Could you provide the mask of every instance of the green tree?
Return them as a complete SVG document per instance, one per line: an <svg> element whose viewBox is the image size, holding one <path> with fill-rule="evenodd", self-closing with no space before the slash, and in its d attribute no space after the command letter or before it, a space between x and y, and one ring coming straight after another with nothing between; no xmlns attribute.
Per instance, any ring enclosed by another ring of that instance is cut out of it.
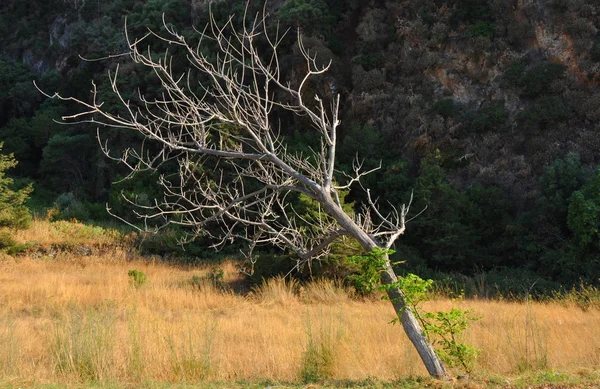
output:
<svg viewBox="0 0 600 389"><path fill-rule="evenodd" d="M536 206L539 215L543 215L552 224L560 229L563 233L567 233L567 214L571 196L574 192L579 190L584 185L586 177L585 171L582 167L579 155L576 153L569 153L564 158L556 160L549 165L540 179L540 188L542 196L538 200Z"/></svg>
<svg viewBox="0 0 600 389"><path fill-rule="evenodd" d="M16 228L25 228L29 225L31 218L29 211L23 204L28 198L33 189L31 184L21 189L14 189L14 180L6 175L7 170L17 165L17 162L12 154L6 155L0 153L0 226ZM0 152L4 144L0 143Z"/></svg>
<svg viewBox="0 0 600 389"><path fill-rule="evenodd" d="M43 181L46 187L53 190L57 193L68 192L73 192L78 194L85 194L93 182L94 176L92 172L92 159L100 154L93 148L95 141L89 134L72 134L60 133L51 137L43 151L43 157L40 169L43 177Z"/></svg>
<svg viewBox="0 0 600 389"><path fill-rule="evenodd" d="M596 251L600 250L600 170L599 168L589 183L580 190L573 193L569 203L568 212L568 225L574 236L575 242L582 248Z"/></svg>
<svg viewBox="0 0 600 389"><path fill-rule="evenodd" d="M496 266L502 258L502 253L506 250L501 246L503 236L508 220L508 204L502 197L502 192L497 188L475 184L461 191L452 186L447 179L447 172L443 165L443 155L437 151L422 160L418 177L415 183L415 196L416 202L413 209L424 210L422 214L409 224L405 242L418 249L422 257L427 259L430 267L445 271L457 271L467 273Z"/></svg>
<svg viewBox="0 0 600 389"><path fill-rule="evenodd" d="M290 0L285 3L278 12L279 19L284 27L300 28L308 34L322 33L332 28L336 18L329 12L329 7L326 1L322 0Z"/></svg>

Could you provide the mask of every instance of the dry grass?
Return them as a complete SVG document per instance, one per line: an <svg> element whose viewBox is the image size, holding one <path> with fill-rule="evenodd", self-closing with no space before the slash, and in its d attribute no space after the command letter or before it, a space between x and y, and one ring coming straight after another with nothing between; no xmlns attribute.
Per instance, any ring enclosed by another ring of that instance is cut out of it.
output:
<svg viewBox="0 0 600 389"><path fill-rule="evenodd" d="M13 232L15 240L19 243L36 243L42 245L60 245L87 244L96 246L113 244L116 238L120 235L116 230L106 229L100 227L87 225L80 223L75 223L67 221L59 221L53 222L43 219L34 219L29 229Z"/></svg>
<svg viewBox="0 0 600 389"><path fill-rule="evenodd" d="M3 375L31 376L41 380L60 380L115 379L126 382L144 379L179 381L206 379L229 380L298 380L301 359L307 344L309 332L317 343L326 341L333 354L330 375L339 379L363 379L374 376L384 380L424 373L412 349L402 335L399 327L388 324L394 313L385 301L354 301L326 282L305 288L274 280L245 297L207 287L195 288L188 281L194 276L201 276L203 270L174 268L160 263L127 262L122 258L87 257L55 260L5 259L0 264L0 326L0 370ZM483 350L477 369L494 374L512 374L531 368L553 369L563 371L592 369L600 363L600 312L595 310L584 312L578 309L555 305L478 301L460 301L458 305L473 309L485 319L473 324L467 339ZM135 268L147 274L148 282L136 290L126 274ZM428 304L429 309L447 309L455 302L436 301ZM225 277L228 282L236 277L234 264L225 264Z"/></svg>
<svg viewBox="0 0 600 389"><path fill-rule="evenodd" d="M403 335L400 327L388 324L395 317L388 302L353 300L341 286L325 281L306 286L274 279L245 296L222 290L210 282L201 282L210 269L172 267L162 263L128 259L126 254L115 250L111 255L78 257L65 254L53 259L15 258L0 258L0 377L21 377L50 382L113 381L121 382L222 380L226 381L261 380L295 381L300 377L309 347L327 352L327 374L330 378L360 380L370 377L385 381L425 373L414 351ZM426 309L448 309L454 305L473 310L484 319L474 323L468 332L467 340L482 350L476 370L479 374L512 375L529 370L553 370L573 373L591 371L600 364L600 311L596 309L586 311L558 304L439 300L427 303ZM138 289L133 286L128 274L132 268L144 272L149 280ZM223 263L224 281L230 283L239 279L234 263Z"/></svg>

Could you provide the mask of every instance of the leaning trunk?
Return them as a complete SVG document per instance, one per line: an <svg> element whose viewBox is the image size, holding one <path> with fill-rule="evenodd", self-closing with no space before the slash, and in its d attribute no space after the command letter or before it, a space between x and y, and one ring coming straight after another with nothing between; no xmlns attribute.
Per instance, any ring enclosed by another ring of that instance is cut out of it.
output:
<svg viewBox="0 0 600 389"><path fill-rule="evenodd" d="M402 324L404 331L417 351L425 366L429 374L433 377L443 380L448 380L448 375L442 363L424 334L424 332L420 325L411 308L406 305L403 292L397 287L387 288L387 294ZM386 262L386 269L381 274L381 281L383 285L394 285L397 281L397 277L388 259Z"/></svg>
<svg viewBox="0 0 600 389"><path fill-rule="evenodd" d="M401 322L405 332L420 356L428 372L432 377L443 380L449 379L447 373L441 361L425 336L423 331L411 308L407 306L405 300L403 292L397 287L387 288L388 296ZM376 241L362 229L338 206L334 203L330 197L324 196L320 200L327 210L346 231L357 240L367 252L378 246ZM397 281L397 277L390 263L388 256L386 254L386 267L381 274L381 281L383 285L394 285Z"/></svg>
<svg viewBox="0 0 600 389"><path fill-rule="evenodd" d="M433 377L443 380L448 379L448 374L442 362L425 336L420 324L411 308L406 305L404 295L398 287L394 287L387 289L387 294L398 316L406 334L419 354L428 373ZM386 270L381 272L381 283L384 285L393 285L398 279L388 259L386 262Z"/></svg>

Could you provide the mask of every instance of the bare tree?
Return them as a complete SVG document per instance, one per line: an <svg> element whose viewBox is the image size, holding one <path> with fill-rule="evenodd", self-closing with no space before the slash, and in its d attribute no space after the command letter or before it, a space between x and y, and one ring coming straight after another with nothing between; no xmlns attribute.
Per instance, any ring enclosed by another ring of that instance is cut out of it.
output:
<svg viewBox="0 0 600 389"><path fill-rule="evenodd" d="M126 115L106 112L93 84L91 103L57 94L48 97L77 102L84 110L62 119L73 122L85 122L137 132L144 137L138 148L127 149L117 157L111 155L108 145L101 141L104 152L136 172L143 169L154 169L168 161L178 165L176 176L161 176L159 180L165 196L149 206L138 205L137 215L149 226L159 221L189 227L193 234L209 234L220 246L236 239L247 240L251 249L260 244L269 244L294 250L301 262L307 262L324 255L335 240L344 236L354 238L367 252L377 247L387 249L404 233L410 204L384 216L368 191L369 204L361 213L350 215L343 211L339 194L367 174L357 159L352 174L339 172L335 168L340 96L335 94L327 104L319 95L306 98L308 83L328 70L329 65L323 66L304 47L299 32L298 44L305 61L305 72L295 84L282 79L278 50L283 36L268 36L265 14L247 22L237 31L231 18L221 26L212 18L203 31L198 31L198 43L192 44L165 22L165 34L150 32L138 40L127 36L130 57L134 62L150 69L160 81L162 92L158 98L146 98L141 92L136 101L125 100L117 84L118 69L109 75L113 91L126 111ZM390 287L387 292L406 333L418 352L431 376L446 379L447 373L398 287ZM307 156L289 152L273 121L273 109L306 117L321 140L320 147ZM149 48L148 39L157 39L186 53L190 69L178 74L173 68L171 55L167 52L159 58ZM289 200L294 193L306 196L318 204L320 217L308 220L295 212ZM390 286L398 281L386 254L385 268L381 273L381 283Z"/></svg>

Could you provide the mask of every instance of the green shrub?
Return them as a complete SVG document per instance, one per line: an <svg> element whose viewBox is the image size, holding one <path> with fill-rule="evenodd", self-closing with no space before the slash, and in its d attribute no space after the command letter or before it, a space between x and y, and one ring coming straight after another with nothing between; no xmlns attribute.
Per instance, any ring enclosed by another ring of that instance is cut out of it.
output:
<svg viewBox="0 0 600 389"><path fill-rule="evenodd" d="M58 211L52 214L52 221L61 220L74 220L85 221L90 220L90 213L84 203L77 199L75 195L71 192L67 192L59 195L55 201L55 209Z"/></svg>
<svg viewBox="0 0 600 389"><path fill-rule="evenodd" d="M17 243L10 232L5 230L0 230L0 250L6 250L6 253L12 256L15 256L24 252L33 245L31 243L27 243L21 244Z"/></svg>
<svg viewBox="0 0 600 389"><path fill-rule="evenodd" d="M250 277L250 281L255 284L261 284L263 280L285 275L293 271L296 264L296 262L292 256L283 253L261 252L255 255L256 262L253 267L253 271ZM294 272L294 277L302 277L301 272Z"/></svg>
<svg viewBox="0 0 600 389"><path fill-rule="evenodd" d="M130 277L132 285L136 288L140 288L143 284L145 284L147 280L147 276L142 272L134 269L135 270L131 270L128 272L128 276Z"/></svg>
<svg viewBox="0 0 600 389"><path fill-rule="evenodd" d="M597 252L600 248L600 167L589 183L585 185L582 189L573 193L568 208L568 226L573 233L575 240L580 247L586 249L593 249Z"/></svg>
<svg viewBox="0 0 600 389"><path fill-rule="evenodd" d="M459 112L459 105L455 103L453 99L443 99L435 102L432 107L432 111L437 114L445 118L450 117L454 117L458 116Z"/></svg>
<svg viewBox="0 0 600 389"><path fill-rule="evenodd" d="M402 292L400 302L410 308L423 327L424 333L433 346L438 346L435 351L443 360L451 366L459 366L468 373L471 371L478 354L478 350L463 342L462 336L471 321L478 320L470 310L463 310L455 308L448 312L441 312L429 313L422 310L421 303L428 299L433 282L432 280L425 280L414 274L409 273L398 278L396 282L384 285L380 284L380 274L384 271L389 255L394 254L392 250L376 247L369 252L349 259L360 266L362 272L353 280L364 290L370 290L388 291L398 289ZM401 322L401 317L397 317L391 323Z"/></svg>
<svg viewBox="0 0 600 389"><path fill-rule="evenodd" d="M310 317L308 317L307 340L307 344L305 349L302 354L300 369L300 377L306 383L318 382L331 377L333 370L334 355L333 342L331 328L326 328L322 325L320 329L320 335L318 339L313 335Z"/></svg>
<svg viewBox="0 0 600 389"><path fill-rule="evenodd" d="M3 226L18 229L24 229L28 228L31 224L32 219L30 211L27 207L23 206L16 206L4 211L0 217L0 226Z"/></svg>
<svg viewBox="0 0 600 389"><path fill-rule="evenodd" d="M217 266L213 266L207 276L208 279L215 288L220 289L225 289L226 285L224 281L224 273L223 269L222 269Z"/></svg>
<svg viewBox="0 0 600 389"><path fill-rule="evenodd" d="M308 34L320 33L322 34L332 29L332 26L335 21L335 16L330 13L328 3L323 0L290 0L285 2L278 12L278 19L285 28L302 28L303 31Z"/></svg>
<svg viewBox="0 0 600 389"><path fill-rule="evenodd" d="M467 373L471 373L480 350L468 344L462 342L463 335L471 322L481 319L473 315L473 310L464 310L453 308L449 312L424 313L423 320L424 329L430 339L433 339L433 346L436 347L436 352L445 363L452 367L460 367Z"/></svg>
<svg viewBox="0 0 600 389"><path fill-rule="evenodd" d="M29 248L33 246L33 244L31 243L26 243L22 244L15 244L7 248L7 254L14 256L25 253Z"/></svg>
<svg viewBox="0 0 600 389"><path fill-rule="evenodd" d="M530 297L539 298L547 295L560 288L560 284L541 277L539 273L527 270L511 268L498 268L485 273L485 281L488 286L487 288L492 292L491 296L500 296L520 300L524 300Z"/></svg>
<svg viewBox="0 0 600 389"><path fill-rule="evenodd" d="M549 97L543 97L534 102L525 110L520 112L517 116L517 122L523 130L530 131L543 130L569 118L571 112L566 100L558 96L553 96Z"/></svg>
<svg viewBox="0 0 600 389"><path fill-rule="evenodd" d="M200 262L208 259L215 260L239 251L239 246L236 244L229 245L222 250L217 252L213 249L207 249L208 243L200 237L191 242L183 244L181 239L186 237L184 229L174 228L167 228L155 233L151 232L143 233L141 238L139 247L142 254L147 255L157 255L167 259L173 259L181 262L192 263Z"/></svg>
<svg viewBox="0 0 600 389"><path fill-rule="evenodd" d="M31 221L31 217L28 210L24 205L33 189L31 184L19 189L14 189L14 180L6 175L6 171L16 166L17 163L12 154L6 155L0 153L0 227L8 227L22 229L28 227ZM0 142L0 152L2 149L3 143Z"/></svg>
<svg viewBox="0 0 600 389"><path fill-rule="evenodd" d="M461 23L471 24L476 23L479 21L489 21L491 18L491 10L487 0L457 0L453 13L450 18L450 22L453 27L457 27Z"/></svg>
<svg viewBox="0 0 600 389"><path fill-rule="evenodd" d="M11 233L7 231L0 231L0 249L7 249L16 245L16 242L13 238Z"/></svg>
<svg viewBox="0 0 600 389"><path fill-rule="evenodd" d="M91 240L100 243L114 243L123 237L117 229L106 229L98 226L88 225L78 222L60 220L51 223L52 231L61 241L73 242L85 240Z"/></svg>
<svg viewBox="0 0 600 389"><path fill-rule="evenodd" d="M352 63L356 65L360 65L367 71L378 68L382 68L385 63L385 59L386 59L384 54L380 52L377 53L363 54L356 56L352 59Z"/></svg>
<svg viewBox="0 0 600 389"><path fill-rule="evenodd" d="M564 77L566 69L566 65L552 62L544 62L533 67L526 71L525 65L519 62L515 62L504 72L503 79L509 83L520 88L521 92L524 97L533 98L546 94L552 94L551 86L553 82Z"/></svg>
<svg viewBox="0 0 600 389"><path fill-rule="evenodd" d="M224 271L217 266L213 266L210 271L210 272L203 276L194 275L190 280L185 283L193 288L201 290L208 287L223 291L227 289L227 285L224 281Z"/></svg>
<svg viewBox="0 0 600 389"><path fill-rule="evenodd" d="M495 25L492 23L484 21L478 21L470 28L469 32L472 37L484 37L491 38L494 34L495 29Z"/></svg>
<svg viewBox="0 0 600 389"><path fill-rule="evenodd" d="M554 81L564 77L567 66L562 64L551 62L545 62L527 71L521 81L521 85L524 90L524 95L531 98L536 97L542 94L551 94L550 86Z"/></svg>
<svg viewBox="0 0 600 389"><path fill-rule="evenodd" d="M505 128L508 116L508 112L505 107L505 100L496 100L482 105L478 110L467 118L466 125L470 130L478 133L503 131Z"/></svg>
<svg viewBox="0 0 600 389"><path fill-rule="evenodd" d="M582 167L579 154L575 153L569 153L563 158L557 159L547 166L543 174L539 180L539 184L541 195L536 202L536 206L537 210L551 220L553 224L566 227L569 201L573 193L581 188L585 182L586 170Z"/></svg>
<svg viewBox="0 0 600 389"><path fill-rule="evenodd" d="M515 61L506 69L503 75L503 80L513 85L520 85L523 76L526 68L524 64L518 61Z"/></svg>

